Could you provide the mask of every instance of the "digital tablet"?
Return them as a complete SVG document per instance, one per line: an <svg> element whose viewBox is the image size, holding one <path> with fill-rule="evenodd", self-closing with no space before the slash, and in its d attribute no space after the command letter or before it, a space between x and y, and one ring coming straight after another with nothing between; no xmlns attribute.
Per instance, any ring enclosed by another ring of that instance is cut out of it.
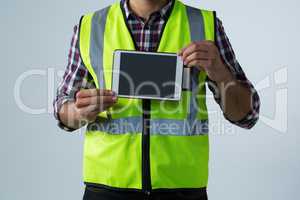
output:
<svg viewBox="0 0 300 200"><path fill-rule="evenodd" d="M112 86L112 90L120 97L123 97L145 99L170 100L176 101L180 100L182 88L183 68L183 61L177 54L165 53L158 53L135 51L129 51L117 50L114 52Z"/></svg>

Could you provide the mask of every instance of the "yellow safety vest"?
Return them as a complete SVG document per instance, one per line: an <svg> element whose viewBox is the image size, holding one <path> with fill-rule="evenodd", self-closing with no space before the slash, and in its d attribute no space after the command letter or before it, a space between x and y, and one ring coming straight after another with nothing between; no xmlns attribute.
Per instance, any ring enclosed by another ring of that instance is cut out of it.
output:
<svg viewBox="0 0 300 200"><path fill-rule="evenodd" d="M143 105L142 101L138 99L119 98L117 104L110 109L111 117L107 117L107 112L101 113L95 122L89 124L85 135L84 154L84 182L88 184L94 184L119 189L149 191L163 189L202 188L207 186L208 178L209 145L208 130L208 117L206 105L206 94L205 85L206 73L195 68L191 73L190 87L182 92L182 97L180 102L151 100L149 105ZM122 6L119 2L94 13L83 16L80 23L79 41L81 58L92 77L97 88L102 89L111 89L113 53L116 49L135 50L135 44L128 28ZM184 5L181 1L175 0L173 4L172 10L163 30L157 52L164 52L175 53L193 41L209 40L214 41L215 35L215 13L211 11L201 10ZM150 108L150 115L143 113L145 106Z"/></svg>

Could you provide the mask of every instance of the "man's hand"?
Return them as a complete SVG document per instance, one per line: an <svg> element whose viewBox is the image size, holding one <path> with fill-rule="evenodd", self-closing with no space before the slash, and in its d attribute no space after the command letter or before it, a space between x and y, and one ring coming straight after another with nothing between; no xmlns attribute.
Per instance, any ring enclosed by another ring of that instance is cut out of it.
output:
<svg viewBox="0 0 300 200"><path fill-rule="evenodd" d="M213 42L209 41L201 41L199 42L194 42L189 45L181 50L179 54L182 58L185 65L189 67L196 67L205 71L209 78L217 83L217 88L219 92L221 99L221 107L225 115L232 121L238 121L244 118L248 112L252 109L252 100L250 88L248 88L243 85L236 80L222 60L220 53L217 47Z"/></svg>
<svg viewBox="0 0 300 200"><path fill-rule="evenodd" d="M94 121L99 113L104 111L115 104L117 100L117 98L112 91L108 90L89 89L87 90L80 90L76 95L76 100L75 104L77 113L78 113L80 121L81 120L86 120L89 122Z"/></svg>
<svg viewBox="0 0 300 200"><path fill-rule="evenodd" d="M59 112L59 118L63 124L70 128L77 129L79 128L88 122L91 122L95 120L99 113L104 111L115 104L117 102L117 98L115 94L111 91L107 90L89 89L81 90L76 94L76 102L67 102L63 104Z"/></svg>
<svg viewBox="0 0 300 200"><path fill-rule="evenodd" d="M207 74L210 79L218 83L226 81L226 82L233 78L227 67L224 64L222 60L218 49L214 43L210 41L202 41L198 42L194 42L189 45L181 50L179 53L183 60L185 65L189 67L197 67L206 71Z"/></svg>

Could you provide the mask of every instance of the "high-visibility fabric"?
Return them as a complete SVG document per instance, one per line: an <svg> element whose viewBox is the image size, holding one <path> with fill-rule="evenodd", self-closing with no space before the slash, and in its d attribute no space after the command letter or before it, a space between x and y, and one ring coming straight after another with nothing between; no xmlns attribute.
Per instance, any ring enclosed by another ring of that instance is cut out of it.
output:
<svg viewBox="0 0 300 200"><path fill-rule="evenodd" d="M209 141L208 136L208 118L206 104L206 96L205 85L206 73L193 68L185 70L184 76L190 76L185 81L181 101L165 101L151 100L150 123L150 161L151 189L157 189L197 188L206 187L208 178ZM124 98L119 98L117 104L110 109L108 118L108 112L102 112L95 122L89 124L85 138L84 155L84 181L88 183L99 184L114 188L131 189L142 189L142 133L143 113L141 100ZM80 53L83 61L99 89L111 89L113 53L116 49L129 50L135 50L134 42L126 24L120 3L116 3L108 7L94 13L86 15L81 20L79 33ZM213 12L198 9L186 6L179 1L175 0L171 13L163 31L157 52L164 52L175 53L193 41L209 40L214 41L214 29L215 17Z"/></svg>

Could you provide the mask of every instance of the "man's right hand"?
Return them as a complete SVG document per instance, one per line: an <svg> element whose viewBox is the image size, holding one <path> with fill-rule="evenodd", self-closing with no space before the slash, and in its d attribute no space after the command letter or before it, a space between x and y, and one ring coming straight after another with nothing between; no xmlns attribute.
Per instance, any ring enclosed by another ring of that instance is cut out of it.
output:
<svg viewBox="0 0 300 200"><path fill-rule="evenodd" d="M59 118L63 124L70 128L77 129L84 125L87 122L91 122L95 120L98 114L106 110L117 102L117 98L115 94L110 90L88 89L84 89L77 92L76 97L76 102L66 102L61 108L59 112Z"/></svg>
<svg viewBox="0 0 300 200"><path fill-rule="evenodd" d="M88 89L84 90L80 90L76 95L76 100L75 102L76 110L79 116L80 120L86 120L89 122L94 121L98 115L100 113L106 110L115 104L117 100L116 96L112 91L108 90L91 89Z"/></svg>

